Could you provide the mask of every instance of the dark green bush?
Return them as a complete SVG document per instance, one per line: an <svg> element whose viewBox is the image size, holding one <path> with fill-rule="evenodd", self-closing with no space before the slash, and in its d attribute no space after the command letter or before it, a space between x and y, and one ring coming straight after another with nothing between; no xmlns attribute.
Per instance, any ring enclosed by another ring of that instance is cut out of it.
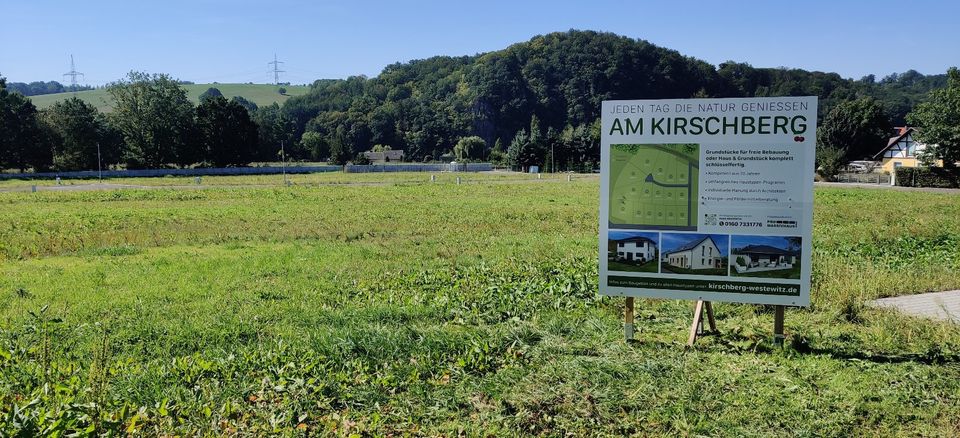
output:
<svg viewBox="0 0 960 438"><path fill-rule="evenodd" d="M949 169L938 167L933 167L925 168L919 167L915 168L905 167L896 168L896 178L895 182L897 186L914 187L960 188L960 169Z"/></svg>

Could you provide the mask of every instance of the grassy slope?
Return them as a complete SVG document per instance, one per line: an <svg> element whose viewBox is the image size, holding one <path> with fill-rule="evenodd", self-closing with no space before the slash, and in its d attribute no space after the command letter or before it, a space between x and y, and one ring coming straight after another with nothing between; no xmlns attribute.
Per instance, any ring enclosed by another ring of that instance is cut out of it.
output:
<svg viewBox="0 0 960 438"><path fill-rule="evenodd" d="M149 433L224 434L239 429L258 435L304 428L336 432L503 433L545 434L782 435L956 435L960 428L960 335L956 327L863 308L863 301L879 296L960 287L960 196L868 190L817 189L813 307L788 311L787 326L793 344L780 351L768 347L773 312L757 305L716 305L721 335L705 337L692 351L681 347L692 308L689 302L642 300L638 303L638 343L623 344L620 326L622 299L596 298L597 183L587 180L567 183L438 184L63 193L0 193L0 321L0 431L12 431L11 406L21 406L22 425L90 424L88 415L104 419L94 426ZM381 178L389 176L340 175L341 180ZM45 381L55 382L52 393L42 390ZM29 314L49 305L39 319ZM898 205L896 212L876 205Z"/></svg>
<svg viewBox="0 0 960 438"><path fill-rule="evenodd" d="M235 96L241 96L259 105L269 105L275 102L281 104L292 96L305 94L310 87L304 86L284 86L287 90L286 95L280 95L274 85L264 84L190 84L182 86L187 90L188 96L195 104L199 102L199 96L210 87L218 88L228 99ZM104 89L76 92L77 97L95 106L102 111L109 111L111 99L108 92ZM73 93L58 93L29 97L37 108L42 109L52 105L58 101L67 99L73 96Z"/></svg>

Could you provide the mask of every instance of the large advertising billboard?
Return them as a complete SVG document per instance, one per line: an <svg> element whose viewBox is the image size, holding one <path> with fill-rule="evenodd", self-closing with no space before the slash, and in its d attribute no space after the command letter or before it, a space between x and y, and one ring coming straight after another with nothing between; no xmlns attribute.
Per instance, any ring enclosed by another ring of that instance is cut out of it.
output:
<svg viewBox="0 0 960 438"><path fill-rule="evenodd" d="M817 106L817 97L605 101L602 106L600 236L600 293L610 295L803 306L810 304L811 245Z"/></svg>

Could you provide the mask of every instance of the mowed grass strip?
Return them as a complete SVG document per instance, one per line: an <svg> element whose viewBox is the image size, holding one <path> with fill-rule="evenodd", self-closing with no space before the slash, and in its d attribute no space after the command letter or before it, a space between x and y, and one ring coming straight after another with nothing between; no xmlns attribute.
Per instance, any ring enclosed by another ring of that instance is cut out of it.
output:
<svg viewBox="0 0 960 438"><path fill-rule="evenodd" d="M869 190L817 189L813 306L786 314L790 345L780 350L769 346L773 310L764 306L717 304L719 335L704 337L692 351L682 347L692 305L687 301L639 300L637 343L625 344L620 337L622 300L597 297L597 180L566 182L391 183L388 176L340 175L338 182L378 182L371 185L305 185L283 188L152 189L105 192L0 193L0 432L33 435L63 431L148 434L359 434L710 435L742 436L955 435L960 428L960 338L957 327L863 307L873 297L960 287L960 196Z"/></svg>

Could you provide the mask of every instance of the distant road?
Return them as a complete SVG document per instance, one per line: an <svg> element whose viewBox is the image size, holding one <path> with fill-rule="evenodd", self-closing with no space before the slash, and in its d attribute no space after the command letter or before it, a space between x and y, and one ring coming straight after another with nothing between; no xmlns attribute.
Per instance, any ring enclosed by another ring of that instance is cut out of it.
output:
<svg viewBox="0 0 960 438"><path fill-rule="evenodd" d="M960 194L960 189L940 188L922 188L912 187L892 186L888 184L858 183L821 182L815 182L815 187L857 188L880 189L885 189L903 191L917 191L952 194Z"/></svg>

